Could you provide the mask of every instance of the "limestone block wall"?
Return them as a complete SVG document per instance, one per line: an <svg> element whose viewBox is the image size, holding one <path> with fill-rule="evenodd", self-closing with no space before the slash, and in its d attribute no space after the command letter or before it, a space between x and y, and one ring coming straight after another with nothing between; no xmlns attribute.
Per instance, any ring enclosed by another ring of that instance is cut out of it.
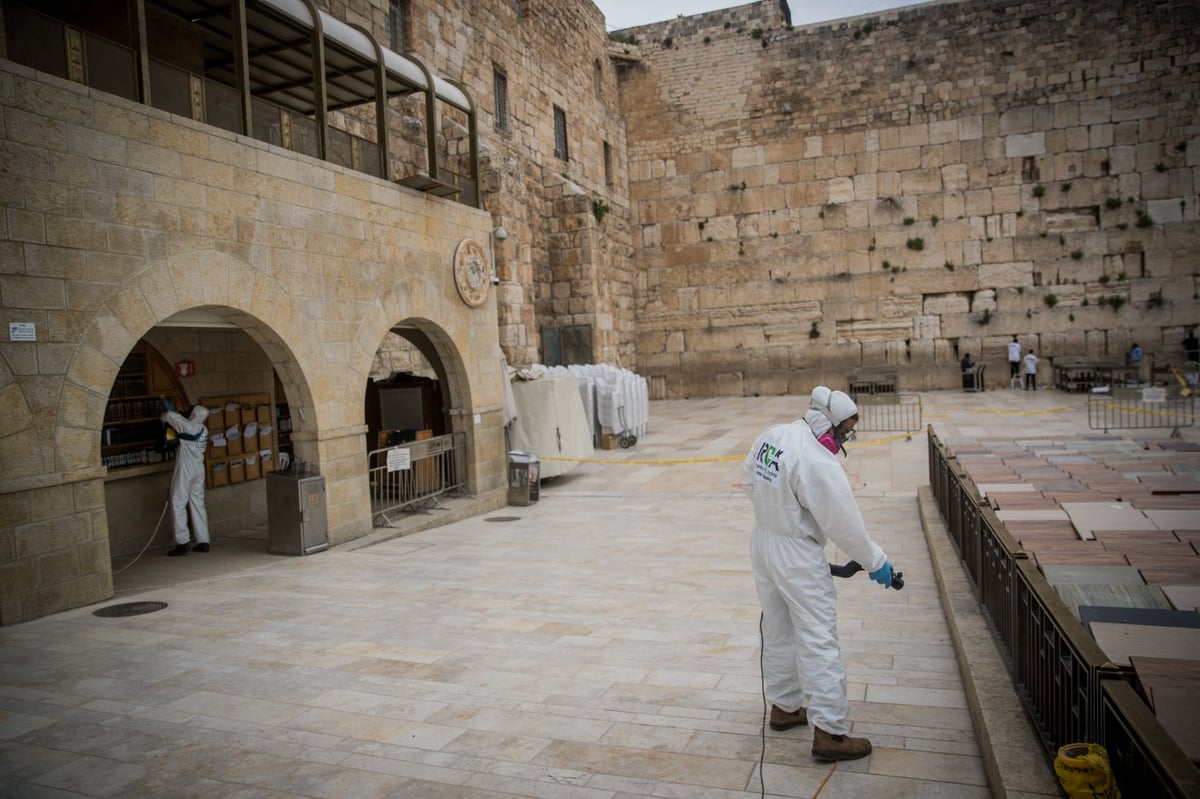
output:
<svg viewBox="0 0 1200 799"><path fill-rule="evenodd" d="M464 237L486 242L488 214L139 105L0 61L0 314L5 322L33 323L37 340L0 340L0 623L10 623L108 597L111 583L100 433L105 406L120 365L139 338L178 311L203 307L240 327L279 374L291 404L297 457L318 464L326 481L331 541L339 544L371 529L363 446L363 391L376 351L392 326L407 320L432 340L448 377L445 395L456 430L467 433L470 491L500 505L504 494L502 399L494 298L473 309L458 298L453 277L453 251Z"/></svg>
<svg viewBox="0 0 1200 799"><path fill-rule="evenodd" d="M1200 156L1200 6L1177 0L1131 3L1058 0L1024 5L972 0L869 15L823 25L791 28L774 1L632 29L641 62L622 73L621 92L628 133L637 301L638 366L660 397L803 392L821 381L839 385L860 365L898 367L902 388L953 387L963 352L1006 374L1004 347L1014 333L1050 367L1055 358L1089 357L1120 361L1134 340L1158 363L1181 360L1184 328L1200 323L1197 196Z"/></svg>
<svg viewBox="0 0 1200 799"><path fill-rule="evenodd" d="M636 350L624 121L620 113L615 67L610 63L603 16L589 0L531 4L499 0L409 0L407 19L408 48L439 74L456 76L472 95L478 108L484 206L510 236L496 245L499 340L509 364L527 365L541 360L541 328L585 324L593 326L594 360L633 366ZM324 6L336 16L365 27L386 43L387 0L354 3L332 0ZM496 69L505 74L507 86L506 125L498 128L493 80ZM566 113L568 156L565 160L555 154L554 107ZM587 212L563 211L562 192L578 195ZM583 246L560 235L560 228L571 225L589 242ZM613 209L602 223L590 213L593 200ZM560 264L573 260L575 273L564 277Z"/></svg>

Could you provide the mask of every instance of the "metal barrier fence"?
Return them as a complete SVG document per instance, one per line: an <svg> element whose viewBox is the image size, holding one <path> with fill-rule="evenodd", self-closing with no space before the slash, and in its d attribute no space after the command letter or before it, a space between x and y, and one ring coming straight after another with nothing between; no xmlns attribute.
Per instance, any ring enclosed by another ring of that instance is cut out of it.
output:
<svg viewBox="0 0 1200 799"><path fill-rule="evenodd" d="M859 412L859 420L855 427L856 431L871 432L918 432L922 426L922 401L919 395L906 393L861 394L855 399Z"/></svg>
<svg viewBox="0 0 1200 799"><path fill-rule="evenodd" d="M859 370L847 376L847 393L857 401L860 396L884 393L895 393L898 385L896 369L884 369L865 369Z"/></svg>
<svg viewBox="0 0 1200 799"><path fill-rule="evenodd" d="M465 436L462 432L437 437L371 451L368 455L371 508L373 521L380 518L390 525L388 514L403 510L410 510L436 503L439 496L461 488L465 483L466 464L465 453Z"/></svg>
<svg viewBox="0 0 1200 799"><path fill-rule="evenodd" d="M970 478L928 428L930 481L936 503L960 558L974 586L979 603L994 632L1024 704L1035 723L1049 760L1060 747L1072 743L1098 743L1107 749L1115 777L1123 796L1200 797L1200 772L1074 616L1003 525Z"/></svg>
<svg viewBox="0 0 1200 799"><path fill-rule="evenodd" d="M1173 428L1173 437L1178 437L1179 428L1195 425L1195 396L1189 390L1186 394L1177 387L1152 386L1132 388L1115 388L1108 392L1088 394L1088 416L1090 429L1122 429Z"/></svg>

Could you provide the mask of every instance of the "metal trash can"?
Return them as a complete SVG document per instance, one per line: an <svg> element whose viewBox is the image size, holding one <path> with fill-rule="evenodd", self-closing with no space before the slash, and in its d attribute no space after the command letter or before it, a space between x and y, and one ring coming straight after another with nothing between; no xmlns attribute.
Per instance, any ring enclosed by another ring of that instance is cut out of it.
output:
<svg viewBox="0 0 1200 799"><path fill-rule="evenodd" d="M328 526L325 484L324 479L308 464L294 463L291 469L272 471L267 474L268 550L271 554L288 555L308 555L328 548Z"/></svg>
<svg viewBox="0 0 1200 799"><path fill-rule="evenodd" d="M510 451L508 465L508 505L525 506L536 503L539 497L540 481L540 461L537 454L519 451Z"/></svg>

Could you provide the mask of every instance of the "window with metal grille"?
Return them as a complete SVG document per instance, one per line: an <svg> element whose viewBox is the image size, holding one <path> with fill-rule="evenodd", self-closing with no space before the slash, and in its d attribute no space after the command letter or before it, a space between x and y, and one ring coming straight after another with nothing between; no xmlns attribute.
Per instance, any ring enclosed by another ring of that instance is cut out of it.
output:
<svg viewBox="0 0 1200 799"><path fill-rule="evenodd" d="M498 129L508 130L507 106L507 79L505 73L494 66L493 71L494 113L494 124Z"/></svg>
<svg viewBox="0 0 1200 799"><path fill-rule="evenodd" d="M569 157L567 138L567 125L565 111L556 106L553 108L554 114L555 140L555 155L560 159L566 161Z"/></svg>
<svg viewBox="0 0 1200 799"><path fill-rule="evenodd" d="M387 27L389 47L393 52L402 53L407 49L406 21L407 13L407 0L389 0L389 8L387 16Z"/></svg>

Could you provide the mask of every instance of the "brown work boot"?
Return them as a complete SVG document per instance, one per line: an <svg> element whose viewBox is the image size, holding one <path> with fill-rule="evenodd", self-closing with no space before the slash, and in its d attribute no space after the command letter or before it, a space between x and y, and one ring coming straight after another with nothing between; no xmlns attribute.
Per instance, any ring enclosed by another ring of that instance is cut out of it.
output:
<svg viewBox="0 0 1200 799"><path fill-rule="evenodd" d="M786 712L772 704L770 715L769 724L771 729L777 731L784 731L797 726L805 726L808 722L805 708L800 708L793 712Z"/></svg>
<svg viewBox="0 0 1200 799"><path fill-rule="evenodd" d="M835 761L859 759L870 754L872 750L870 742L865 738L856 738L844 735L834 735L827 732L818 727L814 727L812 755L817 760Z"/></svg>

